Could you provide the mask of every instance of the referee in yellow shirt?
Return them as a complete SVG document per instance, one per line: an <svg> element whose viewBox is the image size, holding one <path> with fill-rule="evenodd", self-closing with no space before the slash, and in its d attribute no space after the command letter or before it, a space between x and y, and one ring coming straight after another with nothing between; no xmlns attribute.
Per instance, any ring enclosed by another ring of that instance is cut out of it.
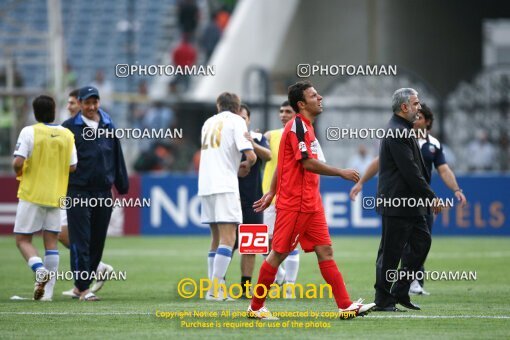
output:
<svg viewBox="0 0 510 340"><path fill-rule="evenodd" d="M14 153L13 168L20 182L17 195L19 199L14 229L16 236L16 244L29 266L36 274L36 281L34 291L34 300L51 300L56 276L49 273L57 271L59 262L59 254L57 249L58 237L60 230L60 198L66 196L69 173L75 171L77 162L76 151L73 134L67 129L59 125L52 124L55 119L55 101L51 97L43 95L36 98L33 102L33 109L37 124L23 128L19 136ZM43 230L45 253L43 262L32 242L33 234Z"/></svg>

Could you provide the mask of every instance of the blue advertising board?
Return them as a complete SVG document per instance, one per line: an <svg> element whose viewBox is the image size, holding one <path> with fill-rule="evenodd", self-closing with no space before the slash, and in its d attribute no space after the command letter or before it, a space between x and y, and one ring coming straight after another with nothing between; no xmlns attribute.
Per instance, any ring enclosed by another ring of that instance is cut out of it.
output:
<svg viewBox="0 0 510 340"><path fill-rule="evenodd" d="M469 202L464 208L455 202L453 207L446 209L437 216L433 229L433 235L510 235L509 211L510 207L510 176L461 176L457 178ZM151 206L142 209L141 234L148 235L209 235L208 225L200 224L200 199L197 195L197 177L193 175L143 175L141 182L141 192L144 198L151 197ZM363 191L353 203L349 198L349 192L352 186L350 182L333 177L321 177L321 194L331 235L380 235L381 221L375 210L363 207L363 197L375 196L377 183L376 178L365 184ZM445 200L454 200L454 195L436 175L433 179L433 188L437 195Z"/></svg>

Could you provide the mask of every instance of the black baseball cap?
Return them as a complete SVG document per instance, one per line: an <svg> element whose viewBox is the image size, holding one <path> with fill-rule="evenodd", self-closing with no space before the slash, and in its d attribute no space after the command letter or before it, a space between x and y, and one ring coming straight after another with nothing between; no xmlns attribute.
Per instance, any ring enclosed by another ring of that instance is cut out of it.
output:
<svg viewBox="0 0 510 340"><path fill-rule="evenodd" d="M81 100L85 100L93 96L98 97L96 98L100 99L99 93L97 89L95 87L89 86L85 86L87 87L83 87L79 90L78 99Z"/></svg>

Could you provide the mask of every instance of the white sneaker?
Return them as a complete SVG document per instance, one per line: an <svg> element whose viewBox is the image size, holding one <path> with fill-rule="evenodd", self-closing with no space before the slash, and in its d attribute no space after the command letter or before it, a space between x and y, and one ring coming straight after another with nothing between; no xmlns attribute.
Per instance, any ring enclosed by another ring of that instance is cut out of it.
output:
<svg viewBox="0 0 510 340"><path fill-rule="evenodd" d="M228 295L227 293L223 292L223 301L228 302L232 302L237 300L233 298Z"/></svg>
<svg viewBox="0 0 510 340"><path fill-rule="evenodd" d="M62 295L72 297L74 299L79 299L80 297L80 295L75 293L74 290L74 288L71 289L66 291L64 291L63 290Z"/></svg>
<svg viewBox="0 0 510 340"><path fill-rule="evenodd" d="M208 292L205 297L205 300L208 301L213 301L220 302L224 301L224 299L221 295L215 296L212 294L211 294Z"/></svg>
<svg viewBox="0 0 510 340"><path fill-rule="evenodd" d="M41 301L52 301L53 292L55 284L55 277L52 277L46 285L45 287L45 291L43 296L41 299Z"/></svg>
<svg viewBox="0 0 510 340"><path fill-rule="evenodd" d="M250 305L247 311L247 317L261 320L270 321L275 321L280 319L272 315L270 311L264 306L260 308L260 309L256 311L252 310L251 305Z"/></svg>
<svg viewBox="0 0 510 340"><path fill-rule="evenodd" d="M45 287L48 282L50 279L50 274L49 272L46 268L42 267L36 270L36 281L34 287L34 292L33 299L36 300L40 300L43 296L45 292Z"/></svg>
<svg viewBox="0 0 510 340"><path fill-rule="evenodd" d="M339 307L339 315L340 319L350 319L354 318L358 316L363 316L367 315L376 304L375 303L363 304L363 300L362 299L358 299L358 300L352 303L349 307L345 309L340 309Z"/></svg>
<svg viewBox="0 0 510 340"><path fill-rule="evenodd" d="M104 263L100 263L97 270L97 274L101 273L101 276L106 277L104 276L108 276L112 271L113 273L113 267L109 265ZM105 280L97 280L94 284L90 289L91 292L94 293L98 292L103 286L105 282Z"/></svg>
<svg viewBox="0 0 510 340"><path fill-rule="evenodd" d="M234 299L221 289L220 289L218 293L218 296L216 296L212 293L211 292L207 292L205 299L208 301L225 302L229 302L236 301L236 299Z"/></svg>
<svg viewBox="0 0 510 340"><path fill-rule="evenodd" d="M45 287L45 291L43 296L41 299L41 301L52 301L52 297L53 295L54 289L56 282L56 277L55 273L51 273L54 274L50 276L51 278L48 282Z"/></svg>
<svg viewBox="0 0 510 340"><path fill-rule="evenodd" d="M411 295L428 295L428 293L426 294L424 294L424 290L423 289L417 280L415 280L411 283L409 291L410 296Z"/></svg>

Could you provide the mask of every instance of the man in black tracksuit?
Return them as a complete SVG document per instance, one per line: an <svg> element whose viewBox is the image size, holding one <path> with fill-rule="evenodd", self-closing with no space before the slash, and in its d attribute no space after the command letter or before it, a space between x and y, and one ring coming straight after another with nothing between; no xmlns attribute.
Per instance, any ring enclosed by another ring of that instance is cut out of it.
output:
<svg viewBox="0 0 510 340"><path fill-rule="evenodd" d="M99 94L96 88L89 86L80 89L78 98L81 111L75 116L65 121L62 125L70 130L74 134L79 164L76 170L69 179L68 190L68 198L78 198L83 202L96 202L92 204L84 204L72 205L67 211L71 256L71 271L81 273L75 276L75 293L80 295L83 300L93 301L98 299L93 293L89 292L89 287L92 281L91 276L96 270L102 256L109 223L112 211L111 204L94 204L105 198L112 198L111 189L114 184L119 194L127 194L129 187L128 177L120 142L111 135L97 133L103 129L113 131L115 127L107 113L99 109Z"/></svg>
<svg viewBox="0 0 510 340"><path fill-rule="evenodd" d="M404 247L407 243L411 250L407 257L406 267L401 267L400 271L407 273L414 273L422 266L431 246L431 237L425 216L430 212L430 207L407 204L407 206L399 205L384 204L376 206L378 213L382 215L382 235L376 262L375 304L374 311L399 311L395 306L396 302L410 309L421 309L411 302L409 296L410 279L406 278L400 279L393 284L392 280L401 258ZM380 147L378 188L377 199L414 199L431 200L436 196L429 185L430 175L424 163L420 149L415 138L409 133L404 138L392 137L387 137L382 140ZM412 131L413 123L417 118L420 105L416 90L408 88L398 89L393 95L392 106L394 114L388 124L388 130ZM440 209L434 204L433 210L437 214Z"/></svg>

